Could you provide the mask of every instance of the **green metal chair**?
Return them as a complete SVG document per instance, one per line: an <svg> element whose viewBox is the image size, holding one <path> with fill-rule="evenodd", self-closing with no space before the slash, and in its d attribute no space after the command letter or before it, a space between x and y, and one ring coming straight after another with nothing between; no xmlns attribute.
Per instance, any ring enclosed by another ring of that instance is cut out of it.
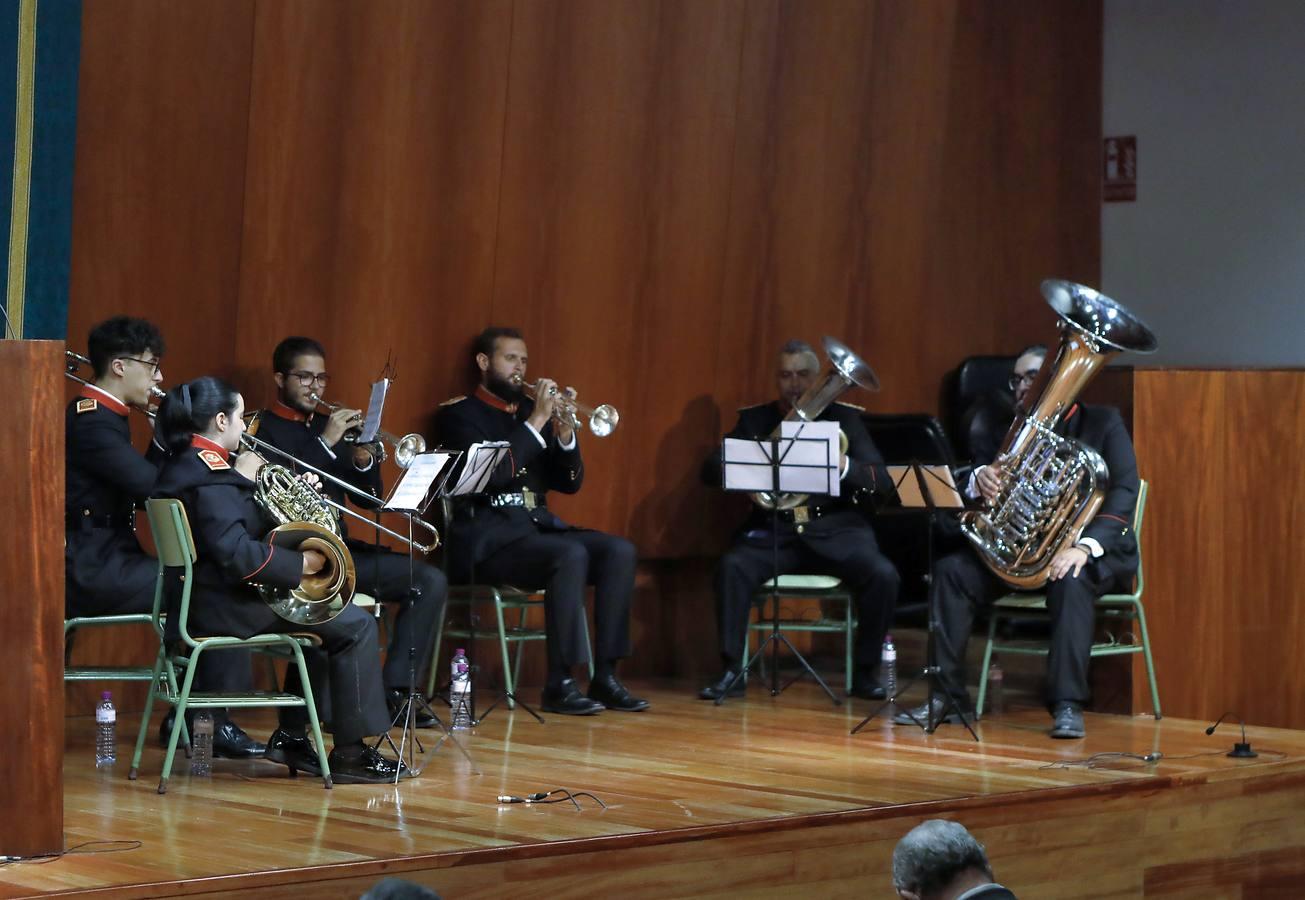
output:
<svg viewBox="0 0 1305 900"><path fill-rule="evenodd" d="M137 778L155 699L176 706L176 720L183 728L187 709L305 706L321 765L324 788L332 788L328 760L302 648L315 645L317 639L306 635L264 634L245 639L223 636L193 638L187 630L196 552L185 509L179 501L171 499L148 500L146 506L160 561L151 621L161 644L151 677L152 685L142 719L129 774L131 781ZM298 667L304 696L278 692L253 692L246 694L192 693L192 683L202 653L225 648L242 648L285 658ZM164 634L165 579L167 568L182 569L181 595L177 611L177 628L180 639L169 644ZM174 728L169 739L158 789L160 795L166 792L181 728ZM178 690L176 670L184 669L184 678Z"/></svg>
<svg viewBox="0 0 1305 900"><path fill-rule="evenodd" d="M824 575L787 574L778 576L777 602L786 598L817 599L821 601L821 615L816 619L802 619L792 615L786 617L781 605L779 624L781 631L817 633L840 633L844 635L845 691L851 692L853 682L853 657L856 622L851 594L837 577ZM773 620L765 614L765 602L772 597L772 579L767 581L754 592L754 608L757 612L757 620L750 623L748 632L749 658L753 650L754 638L773 629ZM842 604L843 617L830 617L828 606Z"/></svg>
<svg viewBox="0 0 1305 900"><path fill-rule="evenodd" d="M1123 642L1113 635L1092 645L1091 658L1140 653L1144 656L1155 720L1162 719L1162 713L1142 598L1144 582L1141 554L1141 534L1149 484L1144 479L1140 484L1134 519L1134 533L1139 545L1139 561L1134 592L1126 594L1107 594L1097 599L1096 606L1103 617L1115 620L1136 621L1141 643ZM1049 651L1045 642L1017 642L999 643L995 636L1000 623L1032 614L1046 616L1046 594L1015 593L995 601L981 671L976 713L982 715L986 697L988 673L993 653L1047 656Z"/></svg>
<svg viewBox="0 0 1305 900"><path fill-rule="evenodd" d="M72 666L65 665L64 682L96 681L122 681L131 682L152 681L154 677L153 668L145 666L120 666L98 665ZM75 617L64 620L65 647L77 630L85 628L139 625L149 625L154 621L151 613Z"/></svg>

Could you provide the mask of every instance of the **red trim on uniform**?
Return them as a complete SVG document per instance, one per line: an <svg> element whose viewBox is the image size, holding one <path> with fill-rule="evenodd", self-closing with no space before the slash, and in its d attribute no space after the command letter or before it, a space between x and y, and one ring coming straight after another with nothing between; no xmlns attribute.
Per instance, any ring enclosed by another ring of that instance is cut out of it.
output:
<svg viewBox="0 0 1305 900"><path fill-rule="evenodd" d="M299 410L292 408L278 400L268 411L280 418L301 423L308 421L309 415Z"/></svg>
<svg viewBox="0 0 1305 900"><path fill-rule="evenodd" d="M219 454L224 462L229 461L230 451L224 448L219 444L209 439L195 433L191 440L191 446L200 449L210 450Z"/></svg>
<svg viewBox="0 0 1305 900"><path fill-rule="evenodd" d="M1068 422L1069 419L1073 417L1078 410L1079 406L1076 402L1070 409L1066 415L1063 421Z"/></svg>
<svg viewBox="0 0 1305 900"><path fill-rule="evenodd" d="M519 403L509 403L491 392L483 385L478 385L475 393L476 397L494 408L511 414L515 414L519 407Z"/></svg>
<svg viewBox="0 0 1305 900"><path fill-rule="evenodd" d="M1129 524L1127 519L1111 514L1099 514L1098 517L1103 518L1112 519L1127 525Z"/></svg>
<svg viewBox="0 0 1305 900"><path fill-rule="evenodd" d="M105 390L92 385L83 385L78 394L81 398L96 400L109 410L124 417L128 415L129 409L124 403Z"/></svg>
<svg viewBox="0 0 1305 900"><path fill-rule="evenodd" d="M264 563L251 573L243 577L242 581L251 579L264 569L270 561L276 548L274 544L269 539L269 553Z"/></svg>

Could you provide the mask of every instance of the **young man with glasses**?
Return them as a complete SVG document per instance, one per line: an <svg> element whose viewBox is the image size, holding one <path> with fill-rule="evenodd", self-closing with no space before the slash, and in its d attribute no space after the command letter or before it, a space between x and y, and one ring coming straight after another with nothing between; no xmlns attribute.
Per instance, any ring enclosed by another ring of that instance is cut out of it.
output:
<svg viewBox="0 0 1305 900"><path fill-rule="evenodd" d="M66 615L70 617L148 613L152 611L159 562L142 549L135 533L135 508L151 495L167 453L155 438L144 457L131 444L129 408L148 409L154 387L162 382L161 363L165 343L157 327L142 319L118 316L96 325L88 336L88 354L93 369L92 384L82 387L66 413L65 515ZM220 656L205 657L197 676L197 690L238 691L251 688L250 660L247 651L222 651ZM251 758L263 755L264 745L252 739L220 710L215 710L214 753L225 758ZM171 728L171 715L164 721L163 738Z"/></svg>
<svg viewBox="0 0 1305 900"><path fill-rule="evenodd" d="M358 447L344 440L346 434L364 423L359 409L342 407L324 415L318 409L330 383L324 347L310 337L286 337L274 350L272 362L278 397L272 407L256 413L248 432L298 460L378 498L382 496L380 464L365 447ZM409 595L409 557L366 542L366 527L354 527L358 537L350 537L344 516L339 522L355 564L357 589L384 602L399 603L383 670L384 682L392 712L396 712L407 695L409 682L409 646L415 646L418 684L429 661L433 632L446 604L447 582L441 570L416 559L410 569L417 602ZM332 481L323 478L322 491L336 503L362 500ZM292 461L268 453L268 461L298 471L306 471ZM420 727L433 727L435 720L423 712L416 720Z"/></svg>
<svg viewBox="0 0 1305 900"><path fill-rule="evenodd" d="M1130 588L1138 566L1138 546L1131 525L1140 484L1133 444L1118 409L1075 403L1064 415L1056 431L1101 453L1109 472L1109 483L1103 503L1074 546L1061 549L1051 562L1050 580L1044 588L1051 620L1051 643L1046 682L1047 704L1053 719L1052 738L1072 739L1086 736L1082 709L1090 697L1088 674L1097 596ZM936 658L941 686L967 712L972 709L966 686L965 655L974 615L1011 590L982 563L975 551L968 547L939 559L929 587L936 618ZM1048 351L1037 345L1020 353L1010 379L1017 415L1025 414L1037 398L1031 393ZM1001 460L997 456L1002 438L998 436L993 449L974 472L965 492L973 499L994 500L1001 487ZM924 721L930 712L927 704L895 718L898 725ZM941 716L944 698L935 696L934 721ZM998 423L1003 437L1011 424L1009 419ZM957 722L953 713L944 721Z"/></svg>

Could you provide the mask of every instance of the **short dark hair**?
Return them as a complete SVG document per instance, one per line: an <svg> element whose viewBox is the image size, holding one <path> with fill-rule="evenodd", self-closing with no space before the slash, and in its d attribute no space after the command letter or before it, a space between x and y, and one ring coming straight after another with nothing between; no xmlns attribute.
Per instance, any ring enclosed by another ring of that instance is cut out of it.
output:
<svg viewBox="0 0 1305 900"><path fill-rule="evenodd" d="M115 316L96 325L90 332L88 338L88 354L96 379L104 376L113 360L130 356L134 357L151 350L157 357L162 357L166 347L159 329L147 320L125 316Z"/></svg>
<svg viewBox="0 0 1305 900"><path fill-rule="evenodd" d="M473 346L473 358L482 353L491 358L495 350L496 343L500 338L523 339L521 332L514 327L492 326L483 330L477 337Z"/></svg>
<svg viewBox="0 0 1305 900"><path fill-rule="evenodd" d="M272 356L273 371L282 374L288 373L298 357L305 355L315 355L326 359L326 353L322 345L317 341L311 338L300 336L292 336L284 339L276 346Z"/></svg>
<svg viewBox="0 0 1305 900"><path fill-rule="evenodd" d="M981 872L991 881L993 875L984 847L960 823L948 820L934 819L925 821L911 830L900 840L893 853L892 864L894 885L899 891L906 890L921 895L933 894L948 886L958 875L970 870Z"/></svg>
<svg viewBox="0 0 1305 900"><path fill-rule="evenodd" d="M1016 359L1026 355L1037 355L1045 358L1048 354L1048 346L1044 344L1038 343L1026 347L1017 354Z"/></svg>
<svg viewBox="0 0 1305 900"><path fill-rule="evenodd" d="M183 450L189 445L194 434L206 430L219 411L233 415L239 394L233 386L224 380L213 376L204 376L170 389L161 403L156 416L156 431L161 443L174 453Z"/></svg>

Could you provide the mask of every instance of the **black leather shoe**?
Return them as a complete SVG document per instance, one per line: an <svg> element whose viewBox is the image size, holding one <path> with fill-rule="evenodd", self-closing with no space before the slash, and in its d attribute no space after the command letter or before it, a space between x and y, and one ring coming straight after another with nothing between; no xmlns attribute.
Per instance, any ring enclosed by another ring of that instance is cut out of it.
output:
<svg viewBox="0 0 1305 900"><path fill-rule="evenodd" d="M904 725L915 725L926 726L930 719L930 703L926 702L917 707L899 712L893 719L893 724ZM942 724L962 724L962 719L946 701L942 696L934 696L932 703L932 720L935 725ZM960 704L965 713L966 719L973 720L973 712L968 708L968 704Z"/></svg>
<svg viewBox="0 0 1305 900"><path fill-rule="evenodd" d="M878 684L871 682L854 682L852 688L849 693L850 696L862 699L874 701L883 701L887 699L887 693L884 687Z"/></svg>
<svg viewBox="0 0 1305 900"><path fill-rule="evenodd" d="M613 675L609 675L591 682L588 694L588 698L599 703L605 708L611 710L636 712L646 710L650 705L647 700L633 696L623 684Z"/></svg>
<svg viewBox="0 0 1305 900"><path fill-rule="evenodd" d="M400 761L389 759L372 747L364 747L360 753L342 751L340 747L333 749L328 758L332 782L338 784L377 784L388 783L412 777L411 771Z"/></svg>
<svg viewBox="0 0 1305 900"><path fill-rule="evenodd" d="M568 715L594 715L604 710L604 704L581 694L573 678L566 678L555 688L544 688L541 699L541 706L544 711Z"/></svg>
<svg viewBox="0 0 1305 900"><path fill-rule="evenodd" d="M266 760L288 766L291 776L300 771L317 776L321 775L320 762L312 740L306 736L293 736L278 727L269 738L264 756Z"/></svg>
<svg viewBox="0 0 1305 900"><path fill-rule="evenodd" d="M1054 723L1049 736L1058 739L1080 739L1085 737L1085 725L1081 710L1076 704L1069 702L1055 703L1053 714Z"/></svg>
<svg viewBox="0 0 1305 900"><path fill-rule="evenodd" d="M255 740L233 722L227 720L216 729L213 738L213 754L216 758L237 759L253 759L265 757L266 745Z"/></svg>
<svg viewBox="0 0 1305 900"><path fill-rule="evenodd" d="M406 691L398 689L388 689L386 697L387 705L392 720L397 716L408 696ZM419 704L416 709L414 719L415 728L433 728L438 723L434 716Z"/></svg>
<svg viewBox="0 0 1305 900"><path fill-rule="evenodd" d="M744 696L746 688L746 681L742 674L737 674L727 670L717 681L701 689L699 693L699 699L715 701L725 694L727 683L729 686L729 696Z"/></svg>

